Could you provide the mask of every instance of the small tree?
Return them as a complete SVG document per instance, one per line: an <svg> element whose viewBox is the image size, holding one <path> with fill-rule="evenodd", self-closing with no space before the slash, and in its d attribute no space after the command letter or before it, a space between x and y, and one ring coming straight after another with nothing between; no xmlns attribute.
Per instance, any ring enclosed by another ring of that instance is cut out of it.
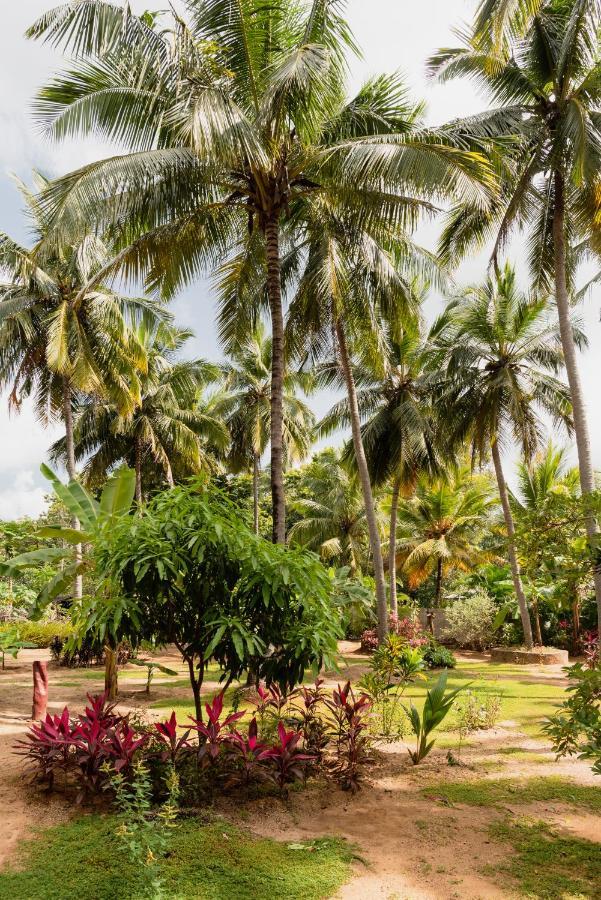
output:
<svg viewBox="0 0 601 900"><path fill-rule="evenodd" d="M82 609L89 625L128 639L134 644L144 639L176 645L188 667L197 719L202 719L200 696L205 669L212 658L219 664L225 686L249 673L286 688L301 681L306 667L334 664L338 638L342 636L340 615L331 599L332 579L314 554L285 549L254 535L244 524L232 503L199 480L156 496L144 515L121 523L104 535L95 550L98 569L113 583L114 589L99 597L90 599L86 610Z"/></svg>

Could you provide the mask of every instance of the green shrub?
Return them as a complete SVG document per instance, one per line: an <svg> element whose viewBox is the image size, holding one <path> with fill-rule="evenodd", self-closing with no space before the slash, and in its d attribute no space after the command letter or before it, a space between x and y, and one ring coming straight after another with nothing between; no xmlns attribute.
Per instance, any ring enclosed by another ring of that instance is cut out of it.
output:
<svg viewBox="0 0 601 900"><path fill-rule="evenodd" d="M497 613L497 607L493 599L484 591L479 589L462 599L454 602L447 610L447 625L445 631L445 637L451 640L459 646L483 651L493 643L495 632L494 624Z"/></svg>
<svg viewBox="0 0 601 900"><path fill-rule="evenodd" d="M449 668L451 669L456 667L456 659L453 653L446 647L433 640L426 648L422 657L429 669L442 668Z"/></svg>
<svg viewBox="0 0 601 900"><path fill-rule="evenodd" d="M486 730L494 727L498 720L501 710L502 696L498 694L486 693L467 689L464 694L456 702L456 727L462 738L478 730Z"/></svg>
<svg viewBox="0 0 601 900"><path fill-rule="evenodd" d="M17 623L21 640L35 644L39 648L49 648L56 637L64 641L73 634L73 627L69 621L42 622L30 621L25 620ZM11 629L11 623L5 623L0 626L0 634Z"/></svg>

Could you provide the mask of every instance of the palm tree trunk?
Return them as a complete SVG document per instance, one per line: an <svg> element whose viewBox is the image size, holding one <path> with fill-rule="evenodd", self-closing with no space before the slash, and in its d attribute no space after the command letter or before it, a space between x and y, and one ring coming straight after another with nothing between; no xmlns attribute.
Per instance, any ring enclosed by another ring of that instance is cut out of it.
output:
<svg viewBox="0 0 601 900"><path fill-rule="evenodd" d="M347 389L352 429L353 443L362 490L374 568L378 618L378 636L380 641L385 640L388 632L388 615L385 578L380 538L378 530L373 496L369 474L361 433L360 416L355 383L350 362L343 325L339 318L335 325L340 357L340 361Z"/></svg>
<svg viewBox="0 0 601 900"><path fill-rule="evenodd" d="M253 523L255 535L259 536L259 488L260 466L260 460L257 454L253 454Z"/></svg>
<svg viewBox="0 0 601 900"><path fill-rule="evenodd" d="M508 538L508 553L514 587L518 601L524 634L524 638L527 649L531 649L533 645L532 629L527 602L523 588L519 563L515 547L515 529L509 501L509 496L505 480L497 440L492 445L492 455Z"/></svg>
<svg viewBox="0 0 601 900"><path fill-rule="evenodd" d="M585 522L588 539L594 553L598 529L598 524L587 499L595 490L595 486L586 409L582 389L570 316L570 307L567 287L566 268L565 223L565 196L563 175L559 169L555 171L555 200L553 222L553 233L556 300L565 366L571 394L575 435L578 457L581 490L585 512ZM601 639L601 567L597 561L593 571L600 639Z"/></svg>
<svg viewBox="0 0 601 900"><path fill-rule="evenodd" d="M139 506L141 506L143 502L142 483L142 449L140 437L136 434L135 439L135 499Z"/></svg>
<svg viewBox="0 0 601 900"><path fill-rule="evenodd" d="M69 378L64 375L63 380L63 415L65 428L66 448L66 463L67 471L70 481L74 481L76 477L74 435L72 401L72 393ZM81 599L83 595L83 579L81 573L75 577L74 584L74 599ZM78 564L82 559L82 545L78 543L75 547L75 559ZM71 520L71 525L73 529L80 530L80 522L74 515Z"/></svg>
<svg viewBox="0 0 601 900"><path fill-rule="evenodd" d="M390 522L389 547L389 591L390 609L392 614L398 615L397 587L396 550L396 537L399 499L402 479L400 474L394 481L392 492Z"/></svg>
<svg viewBox="0 0 601 900"><path fill-rule="evenodd" d="M532 603L532 609L534 625L534 629L535 637L537 645L542 646L543 642L542 635L538 602L534 597Z"/></svg>
<svg viewBox="0 0 601 900"><path fill-rule="evenodd" d="M283 392L284 370L284 325L282 301L279 238L279 223L277 214L273 214L267 220L265 227L267 278L267 285L271 316L272 336L271 409L271 479L273 530L273 543L285 544L286 539L286 515L283 473Z"/></svg>
<svg viewBox="0 0 601 900"><path fill-rule="evenodd" d="M443 574L443 561L441 557L437 561L436 589L435 596L435 608L440 610L441 606L442 596Z"/></svg>

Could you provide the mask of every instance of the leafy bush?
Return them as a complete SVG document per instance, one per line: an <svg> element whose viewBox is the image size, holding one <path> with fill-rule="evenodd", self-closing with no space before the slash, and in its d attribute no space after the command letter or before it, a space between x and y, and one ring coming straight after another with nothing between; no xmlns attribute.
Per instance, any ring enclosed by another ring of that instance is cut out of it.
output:
<svg viewBox="0 0 601 900"><path fill-rule="evenodd" d="M544 729L552 741L554 750L558 757L575 755L590 762L594 773L601 775L601 666L597 658L592 657L592 666L588 668L579 663L566 670L571 683L568 688L569 696L562 705L559 712L549 719Z"/></svg>
<svg viewBox="0 0 601 900"><path fill-rule="evenodd" d="M494 600L484 590L477 590L460 600L456 600L446 611L447 615L447 625L445 631L445 637L464 648L483 650L490 646L494 641L495 630L494 626L497 610Z"/></svg>
<svg viewBox="0 0 601 900"><path fill-rule="evenodd" d="M334 775L344 790L358 791L365 766L370 760L369 753L369 739L367 733L367 718L372 704L365 693L356 698L349 681L343 686L333 690L331 700L326 701L336 723L336 756L332 769Z"/></svg>
<svg viewBox="0 0 601 900"><path fill-rule="evenodd" d="M424 665L421 648L411 647L401 635L389 634L385 642L379 646L373 654L370 663L370 672L365 675L359 683L361 687L371 699L373 706L372 726L380 738L395 739L403 736L404 730L403 726L404 716L399 716L400 708L400 700L408 685L423 676Z"/></svg>
<svg viewBox="0 0 601 900"><path fill-rule="evenodd" d="M105 660L105 643L92 633L76 640L74 632L68 637L55 636L49 646L52 658L62 666L71 668L86 667L103 664ZM123 665L132 660L137 652L127 640L121 640L117 647L117 665Z"/></svg>
<svg viewBox="0 0 601 900"><path fill-rule="evenodd" d="M23 621L19 621L18 626L21 639L28 641L34 644L39 648L47 648L51 647L53 641L57 638L64 641L73 635L73 627L70 622L58 620L51 622ZM9 624L0 624L0 635L13 627Z"/></svg>
<svg viewBox="0 0 601 900"><path fill-rule="evenodd" d="M456 659L453 653L446 647L431 639L428 645L424 650L422 656L423 660L430 669L443 668L447 668L452 669L456 667Z"/></svg>
<svg viewBox="0 0 601 900"><path fill-rule="evenodd" d="M468 690L456 701L455 712L456 727L460 734L462 741L465 736L478 730L486 730L494 727L498 720L501 711L502 695Z"/></svg>

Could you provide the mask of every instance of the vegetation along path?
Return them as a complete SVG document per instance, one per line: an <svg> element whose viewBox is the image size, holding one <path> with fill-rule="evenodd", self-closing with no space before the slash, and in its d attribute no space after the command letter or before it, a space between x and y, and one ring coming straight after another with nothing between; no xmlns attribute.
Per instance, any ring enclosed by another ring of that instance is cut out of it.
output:
<svg viewBox="0 0 601 900"><path fill-rule="evenodd" d="M303 793L293 791L287 801L261 796L242 806L225 798L185 819L174 840L167 880L175 896L211 898L267 897L284 888L301 898L408 898L412 900L512 897L555 898L598 897L601 874L601 793L588 765L570 759L556 763L541 731L542 719L560 703L566 683L560 668L492 665L483 654L464 654L448 682L472 686L480 696L502 696L497 726L461 738L453 713L446 729L440 732L433 754L418 767L412 767L404 740L378 744L369 780L355 795L315 782ZM111 818L99 824L86 807L77 811L58 794L48 797L23 790L20 762L11 751L16 737L26 729L31 699L29 652L25 651L0 675L0 802L4 813L0 842L0 895L16 898L62 898L79 895L113 897L119 880L121 896L143 897L134 870L123 869L112 843ZM157 658L180 677L155 676L149 696L143 692L146 672L128 665L121 673L121 704L148 719L159 719L175 708L180 722L193 712L185 672L174 652ZM50 710L59 712L65 703L78 709L84 692L102 690L102 669L66 670L50 665ZM328 675L327 685L347 675L356 680L366 668L366 659L350 644L343 644L342 672ZM418 704L428 684L415 684L407 697ZM208 679L202 691L215 694L217 683Z"/></svg>

